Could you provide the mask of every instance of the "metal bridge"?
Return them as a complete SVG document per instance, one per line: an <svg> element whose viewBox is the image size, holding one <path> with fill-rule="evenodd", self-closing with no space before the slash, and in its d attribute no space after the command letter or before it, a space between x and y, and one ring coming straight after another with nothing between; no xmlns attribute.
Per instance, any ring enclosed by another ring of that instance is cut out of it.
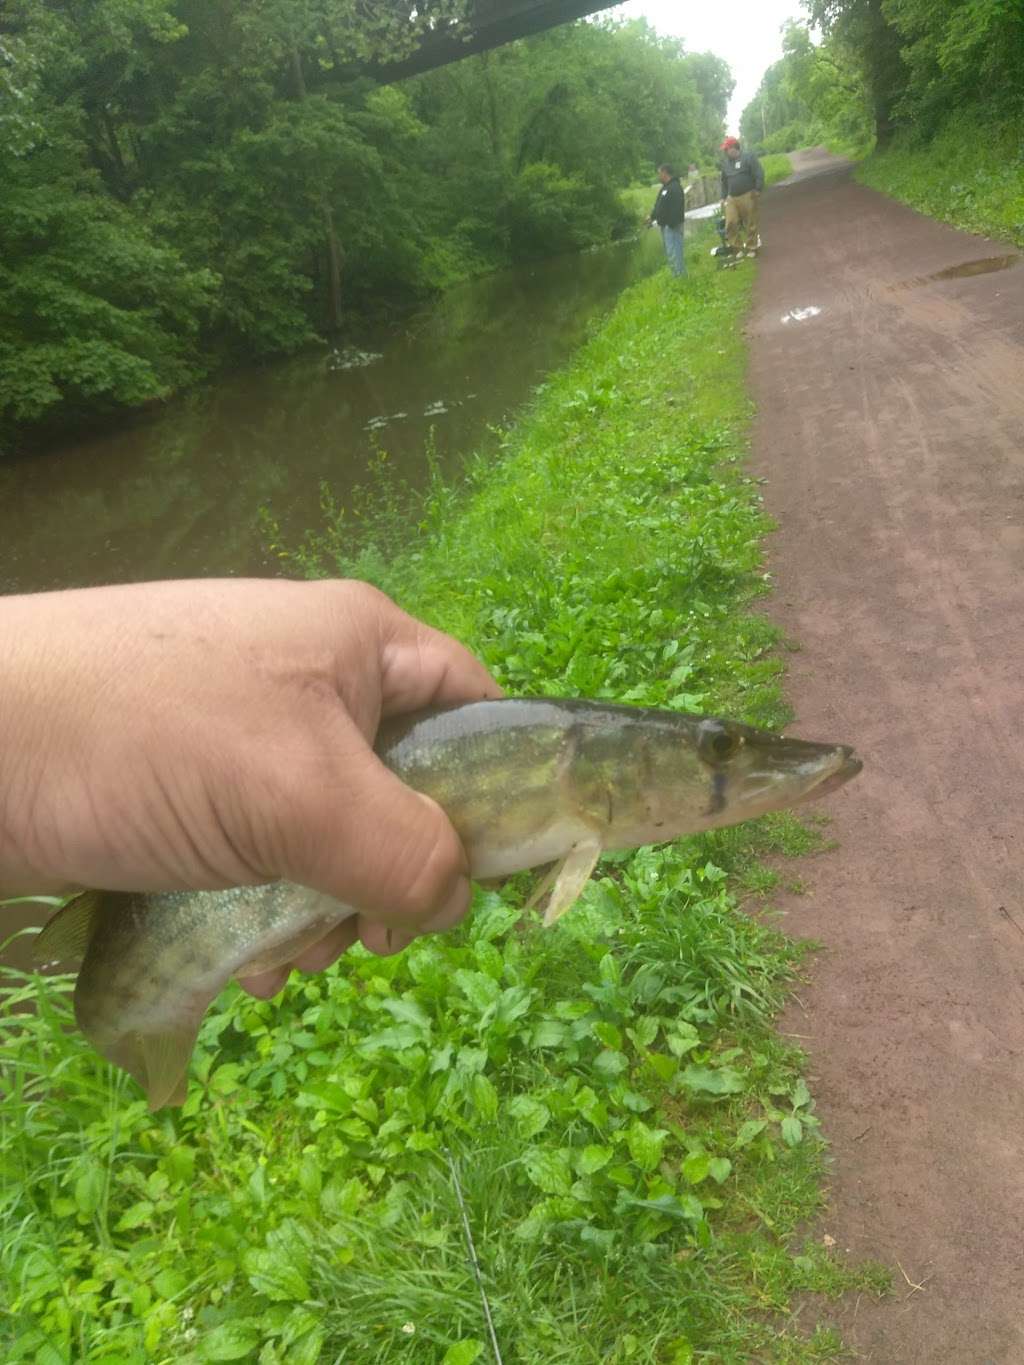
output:
<svg viewBox="0 0 1024 1365"><path fill-rule="evenodd" d="M618 0L475 0L467 28L441 24L424 40L413 54L399 62L375 64L370 73L383 82L396 81L501 45L610 8ZM421 14L429 10L429 0L419 6Z"/></svg>

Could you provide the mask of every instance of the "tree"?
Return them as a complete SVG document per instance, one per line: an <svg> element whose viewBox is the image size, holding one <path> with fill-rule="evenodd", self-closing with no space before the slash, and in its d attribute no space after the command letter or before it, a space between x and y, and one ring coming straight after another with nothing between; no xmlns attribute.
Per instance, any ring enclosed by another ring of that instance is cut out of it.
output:
<svg viewBox="0 0 1024 1365"><path fill-rule="evenodd" d="M898 34L886 19L885 0L806 0L812 21L822 29L840 64L858 69L865 82L871 104L877 142L883 146L893 135L895 108L906 83L906 73Z"/></svg>

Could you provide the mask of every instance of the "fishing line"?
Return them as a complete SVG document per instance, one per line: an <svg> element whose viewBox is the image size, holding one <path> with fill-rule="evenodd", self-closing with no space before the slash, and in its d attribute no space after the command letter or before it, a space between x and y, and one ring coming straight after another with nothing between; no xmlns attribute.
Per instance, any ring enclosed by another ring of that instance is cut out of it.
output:
<svg viewBox="0 0 1024 1365"><path fill-rule="evenodd" d="M444 1152L450 1171L460 1210L466 1243L472 1270L480 1295L494 1359L497 1365L504 1365L495 1329L476 1251L471 1227L456 1164L449 1149L445 1148Z"/></svg>

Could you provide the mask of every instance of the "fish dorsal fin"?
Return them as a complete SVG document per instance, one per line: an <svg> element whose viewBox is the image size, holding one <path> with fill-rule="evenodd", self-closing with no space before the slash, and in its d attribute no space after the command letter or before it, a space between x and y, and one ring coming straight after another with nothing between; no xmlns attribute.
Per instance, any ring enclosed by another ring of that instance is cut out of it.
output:
<svg viewBox="0 0 1024 1365"><path fill-rule="evenodd" d="M145 1086L151 1112L169 1105L179 1106L184 1103L187 1093L187 1071L198 1032L199 1020L194 1027L156 1034L140 1034L138 1039L144 1062L146 1075Z"/></svg>
<svg viewBox="0 0 1024 1365"><path fill-rule="evenodd" d="M33 954L37 962L44 963L59 961L79 960L84 956L97 926L101 900L99 893L86 891L80 894L52 916L35 940Z"/></svg>

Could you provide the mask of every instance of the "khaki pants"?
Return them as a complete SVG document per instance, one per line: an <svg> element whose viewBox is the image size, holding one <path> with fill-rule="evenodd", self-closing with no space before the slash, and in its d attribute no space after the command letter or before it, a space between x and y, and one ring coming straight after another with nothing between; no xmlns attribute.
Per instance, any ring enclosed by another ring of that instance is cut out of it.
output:
<svg viewBox="0 0 1024 1365"><path fill-rule="evenodd" d="M735 249L740 249L743 245L748 250L755 250L759 244L758 221L758 195L752 191L743 195L727 197L725 205L726 234L728 244Z"/></svg>

